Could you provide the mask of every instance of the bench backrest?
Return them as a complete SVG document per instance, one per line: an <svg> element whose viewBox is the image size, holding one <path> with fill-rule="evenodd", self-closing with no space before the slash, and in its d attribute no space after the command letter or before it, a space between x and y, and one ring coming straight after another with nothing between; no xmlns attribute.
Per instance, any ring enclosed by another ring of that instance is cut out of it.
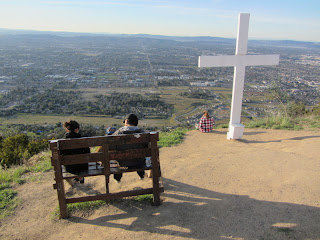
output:
<svg viewBox="0 0 320 240"><path fill-rule="evenodd" d="M126 160L149 157L158 158L158 152L157 141L159 140L159 136L158 132L151 132L149 133L141 133L121 135L115 136L111 135L98 137L93 137L75 138L52 140L50 142L50 148L52 152L52 160L53 162L58 160L60 165L66 165L79 164L93 162L102 162L106 167L106 171L109 168L107 163L111 160ZM73 154L63 155L64 150L76 149L93 147L97 147L101 147L99 152L95 152L79 154Z"/></svg>

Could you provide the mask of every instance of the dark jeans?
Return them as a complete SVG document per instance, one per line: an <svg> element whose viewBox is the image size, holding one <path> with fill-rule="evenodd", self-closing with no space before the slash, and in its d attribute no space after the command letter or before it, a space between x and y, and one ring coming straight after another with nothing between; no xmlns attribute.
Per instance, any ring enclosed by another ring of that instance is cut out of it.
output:
<svg viewBox="0 0 320 240"><path fill-rule="evenodd" d="M118 174L114 174L114 179L118 181L121 181L122 175L124 174L120 173ZM144 170L140 171L137 171L137 175L138 174L140 178L144 178L145 172ZM128 169L133 169L138 167L128 167Z"/></svg>
<svg viewBox="0 0 320 240"><path fill-rule="evenodd" d="M142 159L138 158L140 159L128 160L120 160L118 161L120 166L123 167L127 167L129 169L135 169L144 168L145 164L145 160L143 157ZM120 181L122 177L123 174L121 173L117 174L114 174L114 179L118 181ZM138 174L140 178L143 178L145 174L145 171L143 170L141 171L137 171L137 175Z"/></svg>

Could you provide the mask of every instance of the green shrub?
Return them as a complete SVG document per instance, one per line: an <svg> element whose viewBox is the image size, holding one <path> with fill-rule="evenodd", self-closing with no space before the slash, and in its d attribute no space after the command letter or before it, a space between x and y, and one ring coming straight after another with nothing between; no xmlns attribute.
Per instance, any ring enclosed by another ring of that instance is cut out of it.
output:
<svg viewBox="0 0 320 240"><path fill-rule="evenodd" d="M293 117L302 116L306 114L308 112L305 105L301 102L288 102L286 106L288 115L289 117Z"/></svg>
<svg viewBox="0 0 320 240"><path fill-rule="evenodd" d="M149 203L153 202L153 194L145 194L143 195L139 195L134 198L134 200L141 202L151 202Z"/></svg>
<svg viewBox="0 0 320 240"><path fill-rule="evenodd" d="M308 114L310 115L306 115L298 117L285 117L280 115L276 116L272 116L261 118L254 119L249 122L245 123L246 128L256 128L277 129L299 130L301 130L307 128L320 128L320 116L312 115Z"/></svg>
<svg viewBox="0 0 320 240"><path fill-rule="evenodd" d="M12 200L16 194L17 192L10 188L3 188L2 190L1 188L0 201L0 209L4 209L8 204L8 202Z"/></svg>
<svg viewBox="0 0 320 240"><path fill-rule="evenodd" d="M169 147L175 145L176 145L182 142L185 134L188 130L186 129L178 128L174 130L169 132L160 132L159 141L158 143L159 147Z"/></svg>
<svg viewBox="0 0 320 240"><path fill-rule="evenodd" d="M13 165L18 165L22 164L24 159L27 159L45 149L48 148L48 142L46 139L38 141L29 141L27 135L21 134L11 136L4 139L0 139L0 165L3 167L9 167Z"/></svg>
<svg viewBox="0 0 320 240"><path fill-rule="evenodd" d="M15 197L17 193L17 192L12 189L11 190L10 184L6 183L2 184L0 184L0 220L9 215L12 214L18 203L18 201Z"/></svg>
<svg viewBox="0 0 320 240"><path fill-rule="evenodd" d="M312 115L313 114L317 116L320 116L320 103L317 104L317 105L313 107L312 111Z"/></svg>
<svg viewBox="0 0 320 240"><path fill-rule="evenodd" d="M32 156L48 148L48 140L46 139L42 139L44 140L36 141L29 142L27 149L30 156Z"/></svg>
<svg viewBox="0 0 320 240"><path fill-rule="evenodd" d="M27 149L27 148L29 141L27 136L22 134L17 135L13 136L7 138L3 140L2 145L1 154L0 152L1 165L4 166L10 167L12 165L17 165L22 163L22 160L24 156L24 154Z"/></svg>
<svg viewBox="0 0 320 240"><path fill-rule="evenodd" d="M256 128L275 129L294 129L295 125L293 121L289 118L284 117L280 116L271 116L269 117L262 118L256 119L254 119L246 124L245 126L248 128Z"/></svg>

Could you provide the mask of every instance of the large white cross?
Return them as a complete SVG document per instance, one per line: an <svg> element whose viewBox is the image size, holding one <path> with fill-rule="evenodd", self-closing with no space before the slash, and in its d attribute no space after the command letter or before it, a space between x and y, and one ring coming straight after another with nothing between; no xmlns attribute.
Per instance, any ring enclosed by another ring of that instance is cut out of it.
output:
<svg viewBox="0 0 320 240"><path fill-rule="evenodd" d="M228 67L233 66L234 70L233 89L232 93L231 112L230 116L229 129L227 135L227 139L241 139L244 131L244 126L240 122L241 118L242 104L243 91L244 87L245 67L248 66L279 65L279 55L246 55L247 51L248 33L249 27L249 23L250 13L240 13L239 17L237 39L235 55L223 56L200 56L198 66L201 67Z"/></svg>

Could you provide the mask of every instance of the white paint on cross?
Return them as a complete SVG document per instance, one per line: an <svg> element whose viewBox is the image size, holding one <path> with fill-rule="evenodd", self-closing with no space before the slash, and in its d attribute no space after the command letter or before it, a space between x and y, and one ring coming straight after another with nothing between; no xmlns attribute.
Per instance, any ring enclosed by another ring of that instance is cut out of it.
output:
<svg viewBox="0 0 320 240"><path fill-rule="evenodd" d="M249 23L250 13L240 13L239 17L236 50L235 55L231 56L200 56L198 66L201 67L227 67L234 66L234 71L233 88L232 95L231 110L228 134L227 135L227 139L241 139L244 131L244 126L240 123L241 117L242 105L243 91L244 87L245 67L248 66L279 65L279 55L247 55L247 47L248 37Z"/></svg>

